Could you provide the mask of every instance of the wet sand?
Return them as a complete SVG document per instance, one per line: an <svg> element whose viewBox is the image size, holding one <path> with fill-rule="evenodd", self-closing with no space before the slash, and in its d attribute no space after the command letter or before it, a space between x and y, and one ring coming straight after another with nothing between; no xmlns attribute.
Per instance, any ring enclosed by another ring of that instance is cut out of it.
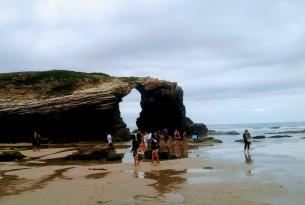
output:
<svg viewBox="0 0 305 205"><path fill-rule="evenodd" d="M277 204L276 197L281 196L289 196L289 192L276 183L266 183L262 181L252 180L246 166L242 164L238 165L212 162L202 157L196 157L174 160L163 161L159 163L144 162L135 168L132 164L115 163L111 164L104 164L97 162L88 162L81 164L72 162L68 165L64 165L53 163L49 165L47 159L62 157L72 152L71 148L49 148L37 153L25 149L22 153L38 158L29 163L4 162L0 163L0 204L12 205L19 204L87 204L192 204L234 204L238 205L253 204Z"/></svg>

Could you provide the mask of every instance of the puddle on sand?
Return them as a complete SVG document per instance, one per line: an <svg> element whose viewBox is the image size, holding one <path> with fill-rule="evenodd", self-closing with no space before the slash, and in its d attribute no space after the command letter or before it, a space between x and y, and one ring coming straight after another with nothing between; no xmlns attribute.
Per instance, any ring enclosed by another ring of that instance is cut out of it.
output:
<svg viewBox="0 0 305 205"><path fill-rule="evenodd" d="M134 163L134 159L132 153L128 153L130 152L126 153L125 153L122 159L122 163L125 164L127 164Z"/></svg>
<svg viewBox="0 0 305 205"><path fill-rule="evenodd" d="M37 181L34 181L34 183L30 183L33 181L22 178L21 178L16 175L7 175L4 173L11 171L17 171L15 170L9 170L1 174L3 178L3 179L0 180L0 196L15 195L23 192L30 191L38 189L40 189L46 186L48 182L54 180L55 178L66 179L71 179L64 176L63 177L63 173L70 169L72 169L75 167L69 167L63 169L55 170L53 174L44 177Z"/></svg>
<svg viewBox="0 0 305 205"><path fill-rule="evenodd" d="M163 195L166 202L175 203L182 203L184 202L184 198L181 194L177 193L168 193Z"/></svg>
<svg viewBox="0 0 305 205"><path fill-rule="evenodd" d="M166 170L156 170L149 172L145 172L144 174L144 178L155 180L156 182L149 185L149 186L153 186L159 193L164 194L169 193L179 188L179 185L185 182L186 182L186 178L179 175L187 173L186 172L186 170L178 171L170 169Z"/></svg>
<svg viewBox="0 0 305 205"><path fill-rule="evenodd" d="M187 169L186 173L187 172L189 174L205 173L213 173L218 172L221 170L216 170L208 168L209 169L203 168L193 168L191 169Z"/></svg>
<svg viewBox="0 0 305 205"><path fill-rule="evenodd" d="M187 182L191 184L204 184L209 183L220 182L221 180L218 175L213 175L220 172L223 170L216 170L211 167L204 167L202 168L197 168L187 169Z"/></svg>
<svg viewBox="0 0 305 205"><path fill-rule="evenodd" d="M134 177L141 179L144 179L145 177L145 172L143 171L139 171L135 169L136 170L126 170L122 171L122 172L130 174L134 174Z"/></svg>

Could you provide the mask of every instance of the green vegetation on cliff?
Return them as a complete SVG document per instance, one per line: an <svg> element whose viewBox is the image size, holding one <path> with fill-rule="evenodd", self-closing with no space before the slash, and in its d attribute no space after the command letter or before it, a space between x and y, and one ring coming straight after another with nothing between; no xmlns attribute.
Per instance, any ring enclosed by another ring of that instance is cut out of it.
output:
<svg viewBox="0 0 305 205"><path fill-rule="evenodd" d="M87 73L71 71L61 70L49 70L51 71L33 72L24 72L16 73L0 74L0 89L3 90L14 89L18 89L22 88L34 91L43 95L65 95L70 94L76 89L80 87L90 87L107 80L111 76L101 73Z"/></svg>
<svg viewBox="0 0 305 205"><path fill-rule="evenodd" d="M123 80L122 81L130 83L137 83L139 81L139 77L136 77L133 76L129 77L121 77L119 78Z"/></svg>

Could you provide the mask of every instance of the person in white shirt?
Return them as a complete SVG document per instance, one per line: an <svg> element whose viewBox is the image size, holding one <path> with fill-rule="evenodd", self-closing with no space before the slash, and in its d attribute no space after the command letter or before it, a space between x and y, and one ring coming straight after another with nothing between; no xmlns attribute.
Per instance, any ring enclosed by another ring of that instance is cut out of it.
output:
<svg viewBox="0 0 305 205"><path fill-rule="evenodd" d="M145 144L146 147L148 147L148 134L149 133L145 132L143 137Z"/></svg>
<svg viewBox="0 0 305 205"><path fill-rule="evenodd" d="M109 147L112 147L112 137L110 133L108 133L107 138L107 142Z"/></svg>
<svg viewBox="0 0 305 205"><path fill-rule="evenodd" d="M147 137L147 146L148 150L151 150L151 143L152 137L152 133L150 132Z"/></svg>

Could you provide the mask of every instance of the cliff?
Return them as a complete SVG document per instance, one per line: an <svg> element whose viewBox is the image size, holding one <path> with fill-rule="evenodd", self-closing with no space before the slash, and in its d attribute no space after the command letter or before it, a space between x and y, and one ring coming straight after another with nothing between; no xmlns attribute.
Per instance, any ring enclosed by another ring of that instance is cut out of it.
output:
<svg viewBox="0 0 305 205"><path fill-rule="evenodd" d="M128 139L130 134L120 115L119 104L124 96L128 95L135 87L141 94L141 104L142 110L137 120L137 124L140 130L162 129L166 127L170 130L177 128L191 132L196 131L202 134L206 134L207 130L204 124L194 124L190 119L185 116L185 108L183 104L183 90L176 83L147 77L143 78L133 77L111 77L105 74L97 73L84 73L69 71L65 71L53 70L55 71L14 73L0 74L0 142L12 142L29 141L35 130L41 134L42 138L46 138L53 142L69 142L86 140L100 140L105 138L107 132L113 133L114 137L118 140Z"/></svg>

